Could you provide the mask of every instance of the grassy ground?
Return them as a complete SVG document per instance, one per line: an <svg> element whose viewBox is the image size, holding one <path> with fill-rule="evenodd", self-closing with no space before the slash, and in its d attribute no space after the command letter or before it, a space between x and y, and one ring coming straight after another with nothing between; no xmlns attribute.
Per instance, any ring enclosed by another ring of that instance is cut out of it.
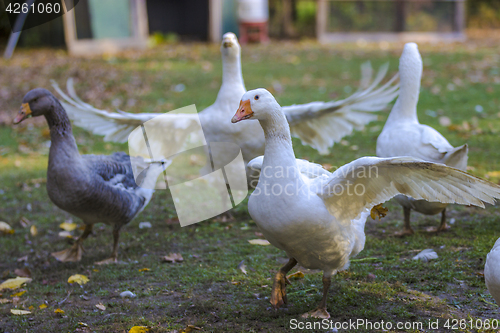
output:
<svg viewBox="0 0 500 333"><path fill-rule="evenodd" d="M35 87L50 87L49 79L56 79L62 86L68 77L75 77L77 91L84 100L99 107L137 112L164 112L193 103L201 110L213 102L221 81L221 64L217 46L195 45L161 46L143 53L132 52L116 57L102 57L87 59L69 58L65 52L50 50L22 50L10 61L0 60L0 201L0 220L8 222L17 232L0 237L0 280L15 277L15 269L29 268L34 280L23 288L27 293L11 298L16 291L2 291L0 297L12 302L0 304L0 332L126 332L134 325L151 326L155 332L182 332L191 324L207 332L287 332L291 330L290 321L316 306L321 297L321 273L302 269L306 277L295 280L289 288L288 306L276 312L270 308L271 277L285 260L284 253L270 246L250 245L247 240L258 238L258 228L250 218L245 203L235 209L233 221L214 219L181 229L176 220L170 193L159 191L144 212L124 230L120 244L120 265L96 266L94 262L107 258L111 250L111 228L100 224L85 243L84 259L78 263L58 263L49 254L69 246L67 239L59 237L59 224L72 217L54 206L47 197L44 183L37 180L45 177L48 150L46 125L43 119L31 119L15 127L10 125L25 93ZM454 206L449 209L449 218L455 221L450 231L438 235L427 233L425 228L439 224L438 217L428 217L413 213L412 219L416 235L402 239L391 236L403 227L401 207L388 202L389 214L380 221L368 220L366 247L349 269L335 276L329 297L329 310L334 322L364 319L374 322L422 323L424 328L388 329L402 332L441 331L472 332L476 329L447 330L444 325L448 319L475 319L499 318L499 309L486 289L482 275L486 255L500 234L499 208L489 206L486 210ZM470 173L497 181L500 168L500 152L498 148L500 77L498 41L472 40L466 44L420 45L425 67L419 110L420 122L436 127L455 146L468 142ZM354 44L323 46L311 42L281 43L268 46L244 46L243 72L247 88L267 87L283 105L345 97L356 88L361 63L369 59L377 67L389 60L391 74L396 73L401 44ZM334 147L329 156L320 156L313 150L294 141L297 156L337 167L360 156L375 155L375 141L389 112L382 112L378 120ZM74 130L81 153L110 153L117 150L126 150L126 146L107 143L79 129ZM436 250L440 258L427 263L410 260L417 252L428 248ZM76 273L87 275L91 281L82 286L67 284L67 278ZM182 254L184 262L171 264L161 262L159 258L172 252ZM39 228L35 238L19 222L24 217ZM33 310L29 315L15 316L9 311L14 308ZM125 290L135 292L136 298L122 298L118 295ZM142 221L152 222L152 229L138 229ZM442 126L443 116L452 120L452 126ZM176 92L174 86L185 84L185 91ZM247 275L236 267L243 260ZM439 330L428 329L438 319ZM101 302L106 310L95 308ZM59 307L65 314L53 313Z"/></svg>

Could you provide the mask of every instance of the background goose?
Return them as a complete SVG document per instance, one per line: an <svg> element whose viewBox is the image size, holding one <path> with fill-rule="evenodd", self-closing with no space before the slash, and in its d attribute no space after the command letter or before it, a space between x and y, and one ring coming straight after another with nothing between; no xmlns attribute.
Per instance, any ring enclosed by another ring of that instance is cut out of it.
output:
<svg viewBox="0 0 500 333"><path fill-rule="evenodd" d="M92 231L93 224L103 222L112 226L114 240L113 251L110 258L99 263L109 263L117 260L118 241L120 229L134 218L149 202L154 191L139 187L134 180L133 172L129 156L124 153L115 153L109 156L97 155L80 155L73 135L70 122L65 111L57 99L47 90L39 88L30 91L24 96L22 106L14 121L15 125L30 116L45 116L50 129L51 144L50 148L46 184L48 194L53 203L62 209L82 219L85 224L84 232L70 249L51 254L61 261L80 261L82 254L82 243ZM162 170L161 166L152 164L140 177L144 186L152 188L150 182L154 183Z"/></svg>
<svg viewBox="0 0 500 333"><path fill-rule="evenodd" d="M429 126L420 124L417 117L417 108L422 72L422 61L416 43L407 43L404 48L400 61L399 69L400 77L400 94L377 141L376 154L380 157L410 156L427 161L444 164L462 170L466 170L468 148L466 144L462 146L455 148L438 132ZM437 231L446 230L446 204L415 200L404 196L398 196L394 198L403 206L404 214L404 231L397 234L404 235L414 234L410 224L410 213L412 209L427 215L441 214L441 223Z"/></svg>
<svg viewBox="0 0 500 333"><path fill-rule="evenodd" d="M494 245L491 251L487 256L484 273L486 285L491 294L496 301L500 307L500 237Z"/></svg>
<svg viewBox="0 0 500 333"><path fill-rule="evenodd" d="M286 252L290 261L278 271L274 280L270 304L277 308L287 301L285 286L287 282L285 274L298 263L304 267L323 270L323 297L317 309L304 315L329 319L326 302L332 275L348 267L350 258L358 254L364 247L365 242L364 225L371 208L384 202L398 194L408 195L416 199L479 206L484 207L483 201L491 203L500 196L500 186L444 165L421 161L410 157L392 158L363 157L343 166L332 174L318 165L302 160L296 160L292 146L290 129L283 111L272 95L266 89L255 89L244 94L238 110L232 119L233 123L248 119L258 119L264 131L266 143L264 156L251 161L249 166L256 169L266 169L260 176L257 187L250 197L248 204L249 213L270 243Z"/></svg>
<svg viewBox="0 0 500 333"><path fill-rule="evenodd" d="M314 102L306 104L284 107L283 110L290 125L292 135L301 139L302 143L313 147L323 154L328 153L328 148L356 129L362 129L364 125L377 118L372 112L384 109L397 95L398 84L392 85L397 78L397 75L381 87L377 87L387 72L387 66L383 67L371 83L372 73L370 65L362 70L363 75L361 89L346 99L327 102ZM261 128L255 123L243 123L232 126L228 121L237 107L241 96L246 92L241 71L241 48L234 33L225 33L221 46L223 70L222 84L214 103L199 113L201 124L208 142L234 142L241 147L244 160L247 164L252 159L264 153L264 136ZM144 113L134 114L122 112L109 112L97 109L81 101L76 94L69 79L67 96L54 82L54 87L63 98L62 103L75 125L91 131L95 134L104 135L104 139L110 141L125 142L129 134L138 126L151 119L160 116L156 113ZM180 128L187 132L198 124L196 115L179 115L168 116L156 129L149 127L148 132L154 135L156 130L161 138L167 133L175 133ZM213 157L225 165L235 157L232 153L226 155L222 155ZM169 144L182 143L178 135L170 140L163 140ZM142 147L132 147L132 151L142 151ZM164 151L172 151L172 147L164 147ZM174 153L181 150L174 149Z"/></svg>

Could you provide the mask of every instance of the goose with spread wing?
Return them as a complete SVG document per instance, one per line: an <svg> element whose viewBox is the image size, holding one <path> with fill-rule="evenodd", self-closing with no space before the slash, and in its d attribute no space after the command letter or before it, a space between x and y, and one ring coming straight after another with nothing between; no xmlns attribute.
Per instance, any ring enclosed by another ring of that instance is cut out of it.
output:
<svg viewBox="0 0 500 333"><path fill-rule="evenodd" d="M329 319L326 304L332 275L348 267L350 259L364 249L365 239L364 226L371 209L399 194L422 200L445 203L454 203L484 207L483 202L493 203L500 195L500 186L473 176L463 171L440 164L419 160L409 157L389 158L363 157L341 167L331 174L319 165L296 159L292 145L290 128L283 110L270 93L264 89L255 89L244 94L238 110L232 119L233 124L249 118L258 120L264 132L266 143L264 156L251 161L248 167L262 171L256 188L248 200L249 213L269 242L287 253L289 260L278 272L274 279L270 303L277 308L286 302L286 274L298 263L304 267L323 270L323 297L317 309L304 315Z"/></svg>
<svg viewBox="0 0 500 333"><path fill-rule="evenodd" d="M121 228L132 220L146 207L152 197L154 185L158 177L163 170L161 165L142 163L144 168L137 178L144 188L137 185L131 163L131 158L123 152L110 155L80 155L72 131L72 127L65 111L55 96L46 89L39 88L29 91L24 97L22 106L14 121L15 125L29 117L45 116L50 130L51 144L49 154L46 185L49 198L55 205L73 215L82 219L85 224L85 228L82 234L71 248L63 251L52 253L55 258L64 262L81 260L83 250L82 243L90 234L95 223L102 222L113 226L114 245L111 257L97 264L117 262L119 235ZM142 161L137 161L136 165L140 165Z"/></svg>
<svg viewBox="0 0 500 333"><path fill-rule="evenodd" d="M344 100L325 102L313 102L305 104L282 107L290 126L292 135L299 138L303 143L311 146L323 154L327 154L330 147L354 130L362 129L364 125L377 118L374 112L384 109L398 94L397 74L384 85L378 86L387 72L388 66L383 66L373 81L371 82L372 73L371 66L365 65L362 69L363 76L360 90ZM200 122L208 142L233 142L240 145L245 163L263 154L265 141L262 129L255 123L244 123L233 126L227 121L237 107L241 96L246 92L241 69L241 48L234 33L225 33L221 47L223 70L222 84L214 103L199 113ZM108 141L125 142L129 134L138 126L160 114L153 113L141 113L109 112L97 109L81 101L77 96L69 79L67 88L69 94L65 94L54 82L53 86L62 97L62 103L76 126L84 128L104 137ZM148 130L154 135L154 130L158 131L160 137L184 129L186 134L197 122L197 115L173 115L168 117L155 129L150 127ZM225 165L232 160L233 154L212 157ZM173 145L183 142L184 137L177 134L170 140L162 140ZM131 147L135 151L140 151L141 147ZM166 151L172 150L165 146Z"/></svg>
<svg viewBox="0 0 500 333"><path fill-rule="evenodd" d="M376 154L380 157L410 156L427 161L444 164L462 170L466 170L468 157L468 148L467 144L455 148L438 132L430 126L420 124L417 117L417 106L419 95L421 78L423 69L421 56L415 43L407 43L404 48L400 61L399 69L400 77L400 94L377 141ZM403 206L404 214L404 230L397 235L410 235L414 233L410 223L411 209L427 215L433 215L441 213L441 223L437 231L447 230L446 217L446 204L413 199L400 195L394 198Z"/></svg>

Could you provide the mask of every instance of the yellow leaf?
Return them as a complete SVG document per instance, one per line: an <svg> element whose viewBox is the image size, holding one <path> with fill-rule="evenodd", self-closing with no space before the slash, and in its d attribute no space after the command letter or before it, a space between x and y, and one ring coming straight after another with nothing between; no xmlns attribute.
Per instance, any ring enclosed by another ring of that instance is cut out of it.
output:
<svg viewBox="0 0 500 333"><path fill-rule="evenodd" d="M68 279L68 283L72 284L73 283L78 283L79 285L83 285L90 281L89 280L87 276L79 274L77 274L70 276Z"/></svg>
<svg viewBox="0 0 500 333"><path fill-rule="evenodd" d="M0 284L0 290L7 289L17 289L21 287L24 283L28 283L32 281L32 279L30 278L21 277L17 277L14 279L9 279Z"/></svg>
<svg viewBox="0 0 500 333"><path fill-rule="evenodd" d="M15 309L11 309L10 312L15 315L22 315L31 314L31 312L29 311Z"/></svg>
<svg viewBox="0 0 500 333"><path fill-rule="evenodd" d="M80 322L77 324L84 327L88 327L88 324L81 322Z"/></svg>
<svg viewBox="0 0 500 333"><path fill-rule="evenodd" d="M26 294L26 290L23 290L19 292L12 295L10 296L13 297L17 297L22 296L25 292Z"/></svg>
<svg viewBox="0 0 500 333"><path fill-rule="evenodd" d="M58 314L62 314L61 315L65 313L64 310L63 310L59 308L58 307L55 311L54 309L54 313Z"/></svg>
<svg viewBox="0 0 500 333"><path fill-rule="evenodd" d="M381 217L385 217L387 215L388 209L382 206L382 204L380 204L375 206L371 209L370 214L371 218L374 220L378 217L380 221Z"/></svg>
<svg viewBox="0 0 500 333"><path fill-rule="evenodd" d="M97 308L102 311L106 310L106 307L101 303L95 305L96 307Z"/></svg>
<svg viewBox="0 0 500 333"><path fill-rule="evenodd" d="M288 279L292 278L301 279L299 278L304 278L304 276L305 276L303 272L299 271L296 272L287 276Z"/></svg>
<svg viewBox="0 0 500 333"><path fill-rule="evenodd" d="M129 331L129 333L144 333L150 331L150 328L146 326L133 326Z"/></svg>
<svg viewBox="0 0 500 333"><path fill-rule="evenodd" d="M253 240L248 240L249 243L253 245L260 245L265 246L270 245L269 241L268 241L264 239L251 239Z"/></svg>
<svg viewBox="0 0 500 333"><path fill-rule="evenodd" d="M5 234L3 235L12 234L15 232L10 226L10 225L5 222L1 221L0 222L0 233Z"/></svg>
<svg viewBox="0 0 500 333"><path fill-rule="evenodd" d="M242 283L239 281L232 281L231 283L234 285L239 285Z"/></svg>
<svg viewBox="0 0 500 333"><path fill-rule="evenodd" d="M138 272L150 271L150 269L148 268L143 268L138 270L140 271Z"/></svg>
<svg viewBox="0 0 500 333"><path fill-rule="evenodd" d="M75 223L64 222L59 225L60 228L66 231L72 231L77 228L77 224Z"/></svg>
<svg viewBox="0 0 500 333"><path fill-rule="evenodd" d="M45 304L41 304L40 306L39 304L39 309L43 310L43 309L47 308L47 305Z"/></svg>
<svg viewBox="0 0 500 333"><path fill-rule="evenodd" d="M34 237L38 235L37 227L34 225L33 224L30 228L30 232L33 237Z"/></svg>
<svg viewBox="0 0 500 333"><path fill-rule="evenodd" d="M180 332L185 333L189 333L195 330L200 330L202 329L193 325L187 325L186 329Z"/></svg>
<svg viewBox="0 0 500 333"><path fill-rule="evenodd" d="M34 305L33 307L32 305L27 308L31 311L34 309Z"/></svg>

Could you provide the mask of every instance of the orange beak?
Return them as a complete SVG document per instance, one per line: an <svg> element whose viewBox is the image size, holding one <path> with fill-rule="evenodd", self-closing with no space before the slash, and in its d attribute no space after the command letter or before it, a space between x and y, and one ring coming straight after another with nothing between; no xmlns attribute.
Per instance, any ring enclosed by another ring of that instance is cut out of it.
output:
<svg viewBox="0 0 500 333"><path fill-rule="evenodd" d="M253 112L251 108L250 100L249 99L244 101L240 101L240 104L238 109L232 119L232 123L236 123L242 120L248 119L252 117L253 116Z"/></svg>
<svg viewBox="0 0 500 333"><path fill-rule="evenodd" d="M15 124L17 124L21 122L32 114L32 112L30 108L29 103L23 103L18 113L13 122Z"/></svg>

